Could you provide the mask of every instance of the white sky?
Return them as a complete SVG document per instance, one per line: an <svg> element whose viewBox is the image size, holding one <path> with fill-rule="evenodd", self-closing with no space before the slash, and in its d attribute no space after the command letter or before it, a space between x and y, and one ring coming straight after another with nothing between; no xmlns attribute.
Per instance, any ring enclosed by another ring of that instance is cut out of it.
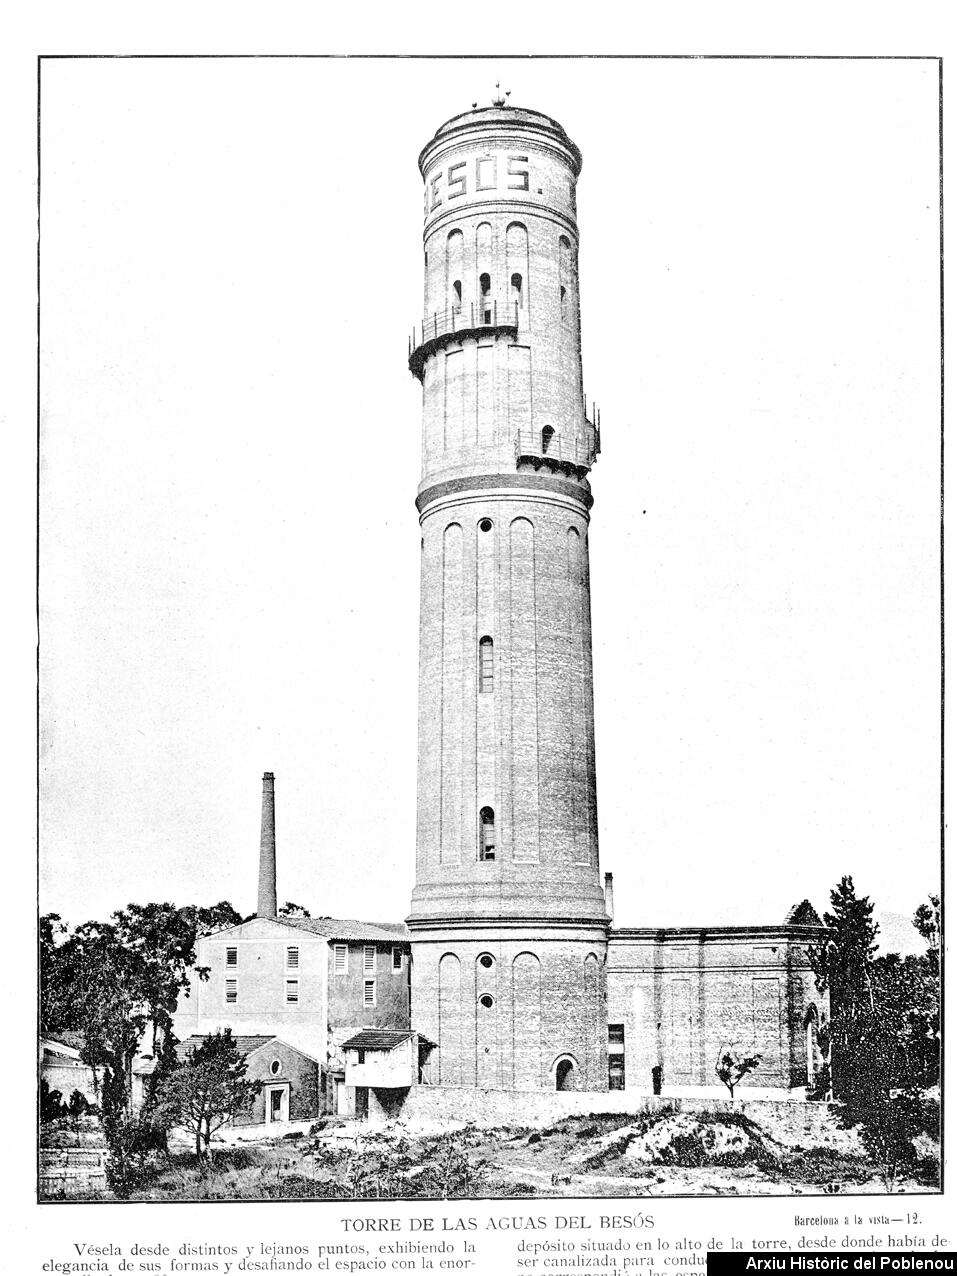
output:
<svg viewBox="0 0 957 1276"><path fill-rule="evenodd" d="M218 901L254 909L262 770L276 771L279 893L321 913L398 921L408 912L414 862L420 389L405 367L406 343L421 301L421 189L416 154L443 119L489 97L500 74L514 101L558 117L585 154L578 201L585 384L604 424L591 537L601 864L615 873L619 925L769 923L806 895L820 908L843 872L883 908L909 914L939 880L939 370L937 64L931 61L46 61L43 70L42 243L42 905L77 922L135 900Z"/></svg>

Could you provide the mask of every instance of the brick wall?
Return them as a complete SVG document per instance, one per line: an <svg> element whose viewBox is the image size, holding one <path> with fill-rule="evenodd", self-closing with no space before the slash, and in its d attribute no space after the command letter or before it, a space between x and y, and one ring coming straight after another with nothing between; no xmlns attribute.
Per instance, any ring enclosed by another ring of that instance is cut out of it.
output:
<svg viewBox="0 0 957 1276"><path fill-rule="evenodd" d="M692 1112L742 1112L761 1125L774 1127L778 1137L823 1143L834 1132L834 1105L765 1099L731 1100L716 1098L661 1098L624 1092L593 1093L545 1092L416 1087L407 1092L400 1104L396 1092L370 1093L369 1118L373 1124L396 1118L414 1127L416 1123L457 1125L471 1124L490 1129L501 1125L540 1126L573 1115L612 1113L636 1114L673 1111Z"/></svg>
<svg viewBox="0 0 957 1276"><path fill-rule="evenodd" d="M663 1087L706 1087L718 1084L714 1069L720 1050L731 1045L762 1055L760 1066L741 1083L743 1088L791 1090L808 1082L806 1025L809 1015L817 1022L826 1011L826 1000L816 990L805 952L812 937L800 928L751 928L703 930L614 932L609 942L608 983L608 1023L624 1024L626 1089L651 1090L653 1068L660 1068Z"/></svg>

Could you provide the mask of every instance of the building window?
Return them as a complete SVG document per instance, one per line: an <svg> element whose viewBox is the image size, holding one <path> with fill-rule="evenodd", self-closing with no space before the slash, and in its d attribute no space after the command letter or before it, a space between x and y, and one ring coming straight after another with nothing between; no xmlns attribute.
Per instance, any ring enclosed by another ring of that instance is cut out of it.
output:
<svg viewBox="0 0 957 1276"><path fill-rule="evenodd" d="M393 971L401 971L402 967L402 950L396 947L393 947L392 952L392 967Z"/></svg>
<svg viewBox="0 0 957 1276"><path fill-rule="evenodd" d="M488 994L483 994L479 999L479 1004L485 1009L491 1009L494 1004L494 1000L492 996Z"/></svg>
<svg viewBox="0 0 957 1276"><path fill-rule="evenodd" d="M547 454L555 433L554 427L547 425L541 430L541 443L543 456Z"/></svg>
<svg viewBox="0 0 957 1276"><path fill-rule="evenodd" d="M298 1004L299 998L299 983L298 979L286 979L286 994L285 999L287 1004Z"/></svg>
<svg viewBox="0 0 957 1276"><path fill-rule="evenodd" d="M479 280L480 304L480 310L482 314L482 322L489 325L492 321L491 290L490 274L486 273L481 273Z"/></svg>
<svg viewBox="0 0 957 1276"><path fill-rule="evenodd" d="M483 636L479 643L479 692L483 694L491 693L494 689L494 648L493 639L489 636Z"/></svg>
<svg viewBox="0 0 957 1276"><path fill-rule="evenodd" d="M376 1006L376 983L375 979L367 979L364 981L363 1000L363 1006Z"/></svg>
<svg viewBox="0 0 957 1276"><path fill-rule="evenodd" d="M483 533L487 533L491 531L493 525L491 520L487 518L482 518L479 523L479 528Z"/></svg>
<svg viewBox="0 0 957 1276"><path fill-rule="evenodd" d="M274 1059L270 1065L270 1074L277 1077L281 1071L281 1061L278 1059Z"/></svg>
<svg viewBox="0 0 957 1276"><path fill-rule="evenodd" d="M361 1065L365 1063L366 1056L366 1052L364 1048L360 1048L356 1050L357 1058L357 1063Z"/></svg>
<svg viewBox="0 0 957 1276"><path fill-rule="evenodd" d="M625 1090L625 1034L624 1024L608 1024L608 1082L610 1090Z"/></svg>
<svg viewBox="0 0 957 1276"><path fill-rule="evenodd" d="M491 861L495 859L495 822L494 811L489 807L483 807L480 812L480 832L479 855L480 860Z"/></svg>
<svg viewBox="0 0 957 1276"><path fill-rule="evenodd" d="M235 979L226 979L225 984L225 998L226 1004L236 1004L238 1000L238 981Z"/></svg>
<svg viewBox="0 0 957 1276"><path fill-rule="evenodd" d="M520 308L523 306L523 286L522 275L514 272L511 276L511 299L512 303Z"/></svg>
<svg viewBox="0 0 957 1276"><path fill-rule="evenodd" d="M562 321L566 321L568 308L567 303L567 291L565 286L560 286L559 290L560 310L560 314Z"/></svg>
<svg viewBox="0 0 957 1276"><path fill-rule="evenodd" d="M452 286L452 309L454 313L461 309L462 299L462 285L460 280L454 280Z"/></svg>
<svg viewBox="0 0 957 1276"><path fill-rule="evenodd" d="M494 959L489 953L482 953L478 959L479 965L486 969L491 969L494 964Z"/></svg>
<svg viewBox="0 0 957 1276"><path fill-rule="evenodd" d="M348 966L348 947L344 944L336 944L334 947L334 961L333 965L334 973L339 974L343 974L347 972Z"/></svg>
<svg viewBox="0 0 957 1276"><path fill-rule="evenodd" d="M374 975L376 968L376 948L372 945L366 945L363 951L363 972L368 975Z"/></svg>
<svg viewBox="0 0 957 1276"><path fill-rule="evenodd" d="M286 952L286 965L287 969L298 969L299 965L299 947L287 947Z"/></svg>
<svg viewBox="0 0 957 1276"><path fill-rule="evenodd" d="M238 966L238 949L235 947L227 947L225 951L225 964L227 968L234 968Z"/></svg>

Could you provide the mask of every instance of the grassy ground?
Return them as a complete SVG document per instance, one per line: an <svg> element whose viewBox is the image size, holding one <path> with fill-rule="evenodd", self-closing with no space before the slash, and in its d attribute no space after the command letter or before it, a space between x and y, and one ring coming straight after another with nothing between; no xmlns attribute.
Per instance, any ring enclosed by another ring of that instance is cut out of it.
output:
<svg viewBox="0 0 957 1276"><path fill-rule="evenodd" d="M698 1114L660 1112L646 1116L610 1115L567 1118L545 1128L464 1129L444 1134L415 1134L397 1125L377 1133L352 1123L335 1123L304 1136L216 1149L209 1170L203 1175L186 1149L158 1162L148 1182L134 1193L134 1199L156 1200L251 1199L469 1199L513 1197L603 1197L852 1193L882 1193L889 1190L875 1167L867 1161L853 1131L834 1130L821 1145L786 1143L742 1113ZM938 1164L933 1143L926 1138L921 1146L923 1157L892 1188L896 1191L938 1191Z"/></svg>

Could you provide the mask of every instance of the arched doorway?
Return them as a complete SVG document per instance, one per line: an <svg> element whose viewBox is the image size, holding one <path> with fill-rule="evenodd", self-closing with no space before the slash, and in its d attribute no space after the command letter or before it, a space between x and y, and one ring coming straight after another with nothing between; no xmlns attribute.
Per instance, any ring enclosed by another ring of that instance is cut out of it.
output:
<svg viewBox="0 0 957 1276"><path fill-rule="evenodd" d="M569 1056L563 1056L558 1059L554 1067L555 1087L556 1091L566 1091L575 1089L574 1078L577 1066L574 1059Z"/></svg>

